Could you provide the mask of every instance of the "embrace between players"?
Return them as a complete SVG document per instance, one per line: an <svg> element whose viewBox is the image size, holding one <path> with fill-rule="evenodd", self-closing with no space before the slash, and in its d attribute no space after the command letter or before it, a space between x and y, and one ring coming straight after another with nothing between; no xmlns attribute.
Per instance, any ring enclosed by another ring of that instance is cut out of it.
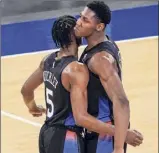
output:
<svg viewBox="0 0 159 153"><path fill-rule="evenodd" d="M54 52L43 58L39 66L25 82L21 90L24 101L30 112L34 117L38 117L45 113L46 113L46 120L40 131L39 138L39 152L42 153L126 153L127 144L131 145L135 147L142 144L143 138L142 134L135 130L130 130L130 113L129 102L124 90L122 83L121 59L119 50L117 46L105 33L105 29L111 20L111 12L108 6L103 1L94 1L87 4L77 21L73 16L65 15L57 18L52 27L52 37L54 42L59 49L59 51ZM44 82L45 90L46 110L35 103L34 96L34 90ZM88 45L84 50L79 60L78 59L78 48L81 44L81 39L83 36L86 40Z"/></svg>

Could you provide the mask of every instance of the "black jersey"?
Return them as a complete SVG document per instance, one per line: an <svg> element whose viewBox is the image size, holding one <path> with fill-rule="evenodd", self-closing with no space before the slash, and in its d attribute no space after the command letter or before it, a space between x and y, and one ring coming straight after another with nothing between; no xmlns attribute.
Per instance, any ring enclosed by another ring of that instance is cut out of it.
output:
<svg viewBox="0 0 159 153"><path fill-rule="evenodd" d="M44 62L43 81L44 81L45 91L45 98L47 111L46 120L45 122L51 125L55 124L70 125L75 125L75 122L72 113L70 98L70 93L63 87L61 79L61 75L65 67L72 62L77 60L78 59L73 56L71 56L63 57L59 60L56 59L57 55L57 52L54 53L52 53L49 57L48 56Z"/></svg>
<svg viewBox="0 0 159 153"><path fill-rule="evenodd" d="M88 86L88 112L92 115L105 122L113 119L112 104L100 81L99 77L92 72L91 71L89 68L87 69L89 69L89 77L90 75ZM121 64L120 53L118 48L115 42L109 40L98 44L89 50L85 50L87 49L87 47L84 51L81 56L79 61L86 64L88 68L88 66L88 63L92 56L99 52L104 51L105 51L112 55L115 59L116 60L119 71L119 76L121 79Z"/></svg>

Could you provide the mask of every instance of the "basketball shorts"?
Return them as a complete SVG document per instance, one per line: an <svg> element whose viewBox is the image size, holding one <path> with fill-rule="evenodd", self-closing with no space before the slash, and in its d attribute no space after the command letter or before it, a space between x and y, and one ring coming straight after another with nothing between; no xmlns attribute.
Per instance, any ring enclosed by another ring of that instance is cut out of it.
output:
<svg viewBox="0 0 159 153"><path fill-rule="evenodd" d="M57 126L51 126L51 127L44 124L41 129L40 131L39 138L39 152L42 153L85 153L84 150L84 140L81 133L82 133L82 130L76 129L77 130L72 130L72 128L69 129L65 127Z"/></svg>
<svg viewBox="0 0 159 153"><path fill-rule="evenodd" d="M102 136L94 132L90 132L86 131L85 138L85 153L112 153L114 149L114 138L113 136L105 135L107 136ZM124 153L126 153L127 144L125 144L124 147ZM110 124L111 124L111 122L107 122Z"/></svg>

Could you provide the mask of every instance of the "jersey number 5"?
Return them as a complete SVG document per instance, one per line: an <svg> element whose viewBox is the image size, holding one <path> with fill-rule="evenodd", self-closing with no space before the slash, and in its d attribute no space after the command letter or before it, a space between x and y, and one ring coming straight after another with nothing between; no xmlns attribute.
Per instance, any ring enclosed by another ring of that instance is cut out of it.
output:
<svg viewBox="0 0 159 153"><path fill-rule="evenodd" d="M50 96L53 97L53 91L47 88L46 89L46 101L49 107L48 106L47 113L47 117L50 118L53 116L54 110L54 106L52 100L51 101Z"/></svg>

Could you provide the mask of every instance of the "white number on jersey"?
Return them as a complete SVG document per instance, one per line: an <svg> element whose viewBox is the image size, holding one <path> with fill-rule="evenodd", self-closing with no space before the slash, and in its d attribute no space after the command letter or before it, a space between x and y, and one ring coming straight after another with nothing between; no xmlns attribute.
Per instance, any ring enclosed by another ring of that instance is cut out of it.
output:
<svg viewBox="0 0 159 153"><path fill-rule="evenodd" d="M48 97L52 96L53 98L53 91L47 88L46 89L46 101L49 106L50 106L50 110L48 107L47 113L47 117L51 118L53 116L54 110L54 106L52 100Z"/></svg>

